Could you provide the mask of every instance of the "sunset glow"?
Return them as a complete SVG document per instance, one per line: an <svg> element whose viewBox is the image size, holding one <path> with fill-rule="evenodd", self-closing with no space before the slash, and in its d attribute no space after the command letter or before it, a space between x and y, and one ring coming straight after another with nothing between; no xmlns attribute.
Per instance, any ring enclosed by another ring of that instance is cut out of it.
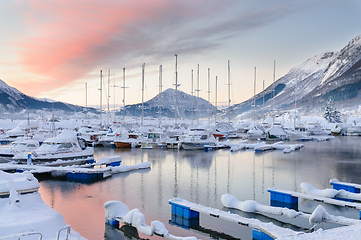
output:
<svg viewBox="0 0 361 240"><path fill-rule="evenodd" d="M125 101L129 104L139 102L141 71L141 65L146 62L146 88L148 99L154 97L158 92L158 72L159 64L163 66L164 89L173 87L175 63L174 54L179 55L179 80L181 84L180 90L191 93L191 70L194 69L194 81L197 80L197 64L200 64L200 96L207 99L208 88L212 93L212 101L214 101L215 76L219 78L218 102L228 102L226 86L227 72L227 61L231 60L232 103L240 103L253 95L253 68L257 67L258 93L261 89L261 83L264 79L267 85L272 83L273 61L277 61L277 78L282 76L292 68L313 56L327 50L338 50L361 31L358 25L360 14L356 14L361 8L359 1L351 0L346 3L335 1L305 1L301 3L256 1L195 1L139 0L132 1L66 0L29 0L0 3L1 25L4 31L0 37L1 48L1 61L0 79L24 93L34 97L44 97L80 105L84 105L85 94L79 94L80 89L84 89L84 84L88 83L90 96L89 103L94 105L98 104L100 70L104 71L104 90L108 81L107 70L111 70L111 85L122 85L122 69L126 67L127 73L126 85L131 93ZM119 87L115 94L108 93L109 97L119 100L121 93ZM211 86L207 85L207 68L211 69ZM342 17L334 19L335 14Z"/></svg>

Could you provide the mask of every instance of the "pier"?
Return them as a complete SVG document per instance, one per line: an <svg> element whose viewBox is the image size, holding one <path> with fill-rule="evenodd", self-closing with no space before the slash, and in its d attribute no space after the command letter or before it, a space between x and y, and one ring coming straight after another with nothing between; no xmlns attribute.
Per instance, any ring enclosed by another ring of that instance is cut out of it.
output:
<svg viewBox="0 0 361 240"><path fill-rule="evenodd" d="M279 227L271 223L264 223L257 219L251 219L245 218L233 213L227 212L221 210L203 206L195 203L189 202L180 198L174 198L169 200L169 204L171 205L171 213L177 217L181 217L185 223L191 223L187 227L194 226L194 224L199 224L199 213L202 213L218 219L233 222L244 226L253 228L252 231L252 235L253 239L261 240L266 239L275 239L286 236L301 234L303 232L296 232L290 229Z"/></svg>
<svg viewBox="0 0 361 240"><path fill-rule="evenodd" d="M39 178L62 179L68 181L72 181L85 183L89 183L104 179L109 177L113 174L146 168L150 168L151 165L150 162L143 162L139 164L130 166L124 165L120 165L121 161L122 161L120 156L114 156L116 157L102 158L97 162L93 162L82 165L67 166L63 167L62 166L36 165L14 164L10 163L6 164L0 164L0 170L7 172L28 172L33 173L35 177Z"/></svg>

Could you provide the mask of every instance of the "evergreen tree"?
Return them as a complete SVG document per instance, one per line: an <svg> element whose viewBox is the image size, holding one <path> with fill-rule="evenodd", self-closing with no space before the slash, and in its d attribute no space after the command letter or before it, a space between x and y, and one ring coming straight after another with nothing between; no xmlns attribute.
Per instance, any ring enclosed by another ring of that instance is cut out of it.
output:
<svg viewBox="0 0 361 240"><path fill-rule="evenodd" d="M330 123L342 123L341 112L337 110L337 109L333 107L332 102L334 102L330 99L326 104L325 111L323 117Z"/></svg>

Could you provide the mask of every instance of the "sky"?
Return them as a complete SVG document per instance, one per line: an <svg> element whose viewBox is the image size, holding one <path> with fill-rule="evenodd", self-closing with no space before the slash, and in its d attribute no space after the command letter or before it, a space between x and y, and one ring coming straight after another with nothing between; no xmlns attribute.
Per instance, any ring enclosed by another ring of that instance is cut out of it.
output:
<svg viewBox="0 0 361 240"><path fill-rule="evenodd" d="M262 91L264 82L265 88L273 82L274 68L276 80L284 75L292 68L312 57L325 51L339 51L353 38L361 33L361 0L309 0L299 1L277 0L133 0L2 0L0 4L0 79L31 97L52 99L83 106L106 107L108 103L111 108L121 106L123 97L126 104L140 103L142 99L142 67L144 63L144 101L151 99L162 90L175 87L176 78L179 85L178 89L187 93L197 95L218 106L228 104L228 98L233 105L242 102L253 96L254 90L254 79L256 79L256 93ZM162 64L162 85L159 81L159 70ZM100 74L102 70L102 90L100 91ZM230 84L228 84L228 60L230 65L229 73ZM229 85L231 90L229 97L228 90ZM125 67L125 83L123 73Z"/></svg>

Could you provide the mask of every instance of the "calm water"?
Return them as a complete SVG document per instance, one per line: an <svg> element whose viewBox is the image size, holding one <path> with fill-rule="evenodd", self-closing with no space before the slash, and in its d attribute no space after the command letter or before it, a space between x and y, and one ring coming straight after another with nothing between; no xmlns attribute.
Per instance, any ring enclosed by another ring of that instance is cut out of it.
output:
<svg viewBox="0 0 361 240"><path fill-rule="evenodd" d="M230 193L242 201L249 200L255 200L262 204L269 205L269 198L268 187L274 187L301 192L300 183L307 182L320 189L331 188L329 181L332 177L345 182L361 183L361 138L355 137L337 137L331 141L319 142L305 142L305 148L289 154L279 151L256 153L252 150L240 151L232 153L227 149L209 152L200 151L133 149L128 150L104 148L95 148L95 159L110 156L121 155L123 159L122 164L133 165L145 161L151 162L151 169L130 172L117 174L105 180L90 184L49 180L41 181L40 193L47 204L63 215L67 223L84 237L90 240L108 239L110 240L130 238L127 231L125 237L121 231L105 225L104 203L111 200L123 201L130 209L137 208L145 215L147 226L154 220L162 221L171 234L179 236L195 236L199 239L211 239L215 232L228 234L235 238L244 239L251 239L251 229L201 214L200 219L200 229L185 229L170 223L171 218L170 207L168 200L174 197L179 197L192 202L228 211L222 204L220 199L223 194ZM291 221L284 218L273 219L255 214L248 214L231 210L243 216L257 218L263 221L271 221L278 225L291 227L310 228L309 224L304 220ZM358 218L358 211L325 205L326 210L332 214ZM310 213L319 203L308 201L301 201L298 209ZM158 235L151 237L140 234L140 238L161 239Z"/></svg>

